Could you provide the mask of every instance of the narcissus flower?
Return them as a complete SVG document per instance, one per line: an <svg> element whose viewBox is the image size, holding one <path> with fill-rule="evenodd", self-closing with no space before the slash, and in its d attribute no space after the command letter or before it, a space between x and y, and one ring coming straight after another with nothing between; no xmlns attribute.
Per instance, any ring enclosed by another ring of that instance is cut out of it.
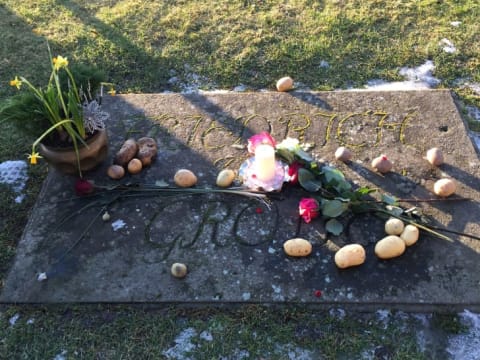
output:
<svg viewBox="0 0 480 360"><path fill-rule="evenodd" d="M30 164L34 165L37 164L37 160L38 158L42 158L38 152L32 151L33 152L29 155L28 156L29 161L30 159Z"/></svg>
<svg viewBox="0 0 480 360"><path fill-rule="evenodd" d="M303 198L300 200L299 207L299 214L306 223L310 223L312 219L316 218L319 214L319 206L318 201L312 198Z"/></svg>
<svg viewBox="0 0 480 360"><path fill-rule="evenodd" d="M14 86L18 89L20 89L21 85L22 85L22 81L17 77L19 76L15 76L15 79L10 81L10 86Z"/></svg>
<svg viewBox="0 0 480 360"><path fill-rule="evenodd" d="M265 144L270 145L274 148L276 146L276 142L272 136L267 132L261 132L261 133L251 136L248 141L248 146L247 148L249 153L253 154L255 153L255 149L258 145Z"/></svg>
<svg viewBox="0 0 480 360"><path fill-rule="evenodd" d="M59 55L58 57L53 58L53 62L55 70L57 70L57 71L62 68L68 66L68 59L63 57Z"/></svg>
<svg viewBox="0 0 480 360"><path fill-rule="evenodd" d="M116 92L114 88L110 88L110 89L107 93L112 96L115 96L116 94Z"/></svg>

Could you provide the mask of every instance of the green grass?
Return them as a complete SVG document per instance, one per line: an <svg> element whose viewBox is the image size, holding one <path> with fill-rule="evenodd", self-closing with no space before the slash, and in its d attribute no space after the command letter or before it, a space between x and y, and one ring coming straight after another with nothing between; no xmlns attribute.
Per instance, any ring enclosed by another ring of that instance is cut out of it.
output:
<svg viewBox="0 0 480 360"><path fill-rule="evenodd" d="M249 306L234 310L203 309L199 310L171 308L157 309L106 306L66 307L53 309L44 307L32 309L10 308L0 318L0 354L16 354L18 359L51 358L65 351L68 358L107 359L162 359L175 344L175 340L183 333L194 332L193 336L178 347L177 354L189 355L182 346L193 344L190 355L197 359L218 359L222 356L232 359L242 351L247 351L250 359L289 359L288 353L296 354L296 358L307 353L314 358L337 359L349 359L360 358L365 352L382 353L393 359L427 359L417 348L414 331L416 322L412 319L401 328L394 319L387 324L379 320L374 320L361 314L352 314L349 318L336 317L324 312L309 312L299 308L273 310L256 306ZM9 320L16 314L20 315L15 324L10 326Z"/></svg>
<svg viewBox="0 0 480 360"><path fill-rule="evenodd" d="M287 74L314 91L363 86L370 79L399 80L398 68L419 66L429 59L436 64L435 76L441 79L440 87L453 88L462 104L480 105L480 98L462 82L480 82L480 5L477 0L439 1L434 0L386 1L305 0L267 1L253 0L212 2L191 0L174 1L106 0L81 1L51 0L0 0L0 100L15 93L7 84L16 75L26 76L36 84L45 83L49 68L46 41L50 43L53 53L68 57L71 62L92 64L103 68L119 92L158 92L166 90L179 91L199 77L200 87L229 89L242 84L252 90L273 89L276 79ZM209 329L215 339L211 342L196 340L204 355L200 358L210 359L242 349L247 349L251 357L282 358L275 355L275 345L291 343L329 358L347 358L377 347L393 359L420 359L424 357L416 347L413 331L392 325L386 330L373 317L349 316L342 320L321 312L294 309L277 311L273 309L250 307L236 311L204 310L145 310L102 306L60 308L5 307L0 314L0 357L34 359L52 358L66 349L68 358L107 359L130 358L161 358L163 350L173 345L174 338L185 328L192 327L198 332ZM30 167L26 201L20 204L14 202L15 195L4 185L0 189L0 289L15 252L15 248L46 173L46 166ZM4 135L0 144L0 162L13 159L25 159L31 144L8 124L0 124L0 130ZM434 324L446 331L462 331L455 318L444 318ZM459 51L453 54L444 53L438 43L443 37L451 40ZM13 327L8 324L8 319L18 311L22 319ZM478 122L470 120L471 127L479 131ZM450 21L461 21L458 27L451 26ZM33 324L25 324L28 317L35 320ZM177 82L168 81L175 76Z"/></svg>

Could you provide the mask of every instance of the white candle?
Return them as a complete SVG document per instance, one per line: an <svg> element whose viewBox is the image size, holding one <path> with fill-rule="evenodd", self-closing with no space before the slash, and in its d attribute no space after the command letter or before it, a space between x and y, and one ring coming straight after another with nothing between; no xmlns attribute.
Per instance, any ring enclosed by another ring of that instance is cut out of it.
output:
<svg viewBox="0 0 480 360"><path fill-rule="evenodd" d="M274 148L270 145L264 144L260 144L255 149L255 174L259 180L264 181L268 181L274 178L276 169L275 158L275 152Z"/></svg>

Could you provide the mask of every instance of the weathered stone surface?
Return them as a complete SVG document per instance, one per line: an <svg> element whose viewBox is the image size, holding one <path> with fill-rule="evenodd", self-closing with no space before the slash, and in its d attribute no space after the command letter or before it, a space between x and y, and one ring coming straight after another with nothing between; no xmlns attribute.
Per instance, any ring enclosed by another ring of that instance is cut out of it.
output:
<svg viewBox="0 0 480 360"><path fill-rule="evenodd" d="M379 260L374 253L375 242L384 237L384 220L369 216L344 219L348 230L344 236L327 235L320 217L298 227L298 200L307 194L287 186L272 198L271 209L258 202L231 195L198 195L186 197L131 197L108 205L111 222L101 221L102 205L84 208L93 202L91 198L74 198L74 179L51 170L19 244L16 259L0 298L1 302L142 302L165 303L305 303L323 306L389 307L426 310L435 308L480 310L480 241L455 235L452 242L431 238L422 233L419 241L398 258L387 261ZM456 231L480 235L480 161L449 91L399 92L241 93L134 95L116 96L103 102L112 115L109 125L110 160L86 176L98 185L166 182L173 185L173 176L179 168L191 169L198 177L197 187L214 187L218 172L225 167L237 169L248 156L245 145L250 136L261 131L270 131L277 140L290 136L312 145L312 154L319 160L332 162L355 184L372 186L401 198L432 198L433 183L444 175L457 179L457 196L471 200L417 203L435 223ZM127 138L139 138L144 136L153 137L159 146L156 160L139 174L126 176L119 181L109 179L105 173L115 153ZM334 264L334 250L349 243L360 243L366 250L366 262L361 266L340 270ZM307 258L289 258L282 249L283 241L295 237L307 238L313 245L313 253ZM382 175L371 170L371 159L385 153L394 165L392 172ZM444 153L445 164L434 168L423 158L427 149L438 146ZM355 153L351 163L335 162L334 153L339 146L347 146ZM178 262L188 265L188 275L180 280L170 274L171 265ZM47 272L48 280L37 282L37 273ZM58 221L68 214L73 215L64 224ZM314 297L315 290L322 290L322 297ZM93 220L91 228L80 238Z"/></svg>

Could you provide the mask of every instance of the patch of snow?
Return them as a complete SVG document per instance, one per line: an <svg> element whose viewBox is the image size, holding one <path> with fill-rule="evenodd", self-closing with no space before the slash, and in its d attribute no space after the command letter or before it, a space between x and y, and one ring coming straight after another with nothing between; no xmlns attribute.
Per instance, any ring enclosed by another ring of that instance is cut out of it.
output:
<svg viewBox="0 0 480 360"><path fill-rule="evenodd" d="M46 272L42 272L38 274L37 277L37 281L41 282L47 280L48 277L47 276Z"/></svg>
<svg viewBox="0 0 480 360"><path fill-rule="evenodd" d="M458 21L454 21L450 22L450 26L451 25L455 27L459 27L457 26L461 25L462 22Z"/></svg>
<svg viewBox="0 0 480 360"><path fill-rule="evenodd" d="M27 320L26 324L34 324L35 320L32 318L31 318Z"/></svg>
<svg viewBox="0 0 480 360"><path fill-rule="evenodd" d="M62 350L62 352L58 354L54 357L54 360L66 360L66 356L68 352L66 350Z"/></svg>
<svg viewBox="0 0 480 360"><path fill-rule="evenodd" d="M187 356L188 353L193 351L196 347L196 345L192 343L192 339L198 334L195 329L190 327L183 330L174 340L175 344L174 346L162 352L162 353L167 359L184 360L188 360L193 358Z"/></svg>
<svg viewBox="0 0 480 360"><path fill-rule="evenodd" d="M250 353L246 350L237 350L239 349L235 350L233 354L228 356L224 356L220 357L220 360L241 360L250 358Z"/></svg>
<svg viewBox="0 0 480 360"><path fill-rule="evenodd" d="M336 318L341 319L341 320L345 318L346 314L346 311L342 309L338 308L333 308L329 310L329 315Z"/></svg>
<svg viewBox="0 0 480 360"><path fill-rule="evenodd" d="M405 77L406 81L388 82L377 79L368 81L366 88L368 90L382 91L403 90L421 90L435 88L440 82L440 80L434 77L432 73L435 68L434 64L431 60L427 60L425 63L415 68L404 67L399 70L399 74ZM357 88L352 90L358 90Z"/></svg>
<svg viewBox="0 0 480 360"><path fill-rule="evenodd" d="M21 194L26 185L28 179L27 172L27 163L22 160L13 161L11 160L0 163L0 183L6 184L11 187L14 192L19 194L14 201L17 203L21 203L23 200L25 195Z"/></svg>
<svg viewBox="0 0 480 360"><path fill-rule="evenodd" d="M246 292L242 294L242 299L243 301L247 301L251 299L251 295L250 292Z"/></svg>
<svg viewBox="0 0 480 360"><path fill-rule="evenodd" d="M462 323L470 328L467 333L453 336L449 338L449 343L446 350L451 356L451 360L476 360L480 359L480 314L478 314L465 310L460 316Z"/></svg>
<svg viewBox="0 0 480 360"><path fill-rule="evenodd" d="M199 336L200 339L210 342L213 341L213 337L211 333L207 331L202 331Z"/></svg>
<svg viewBox="0 0 480 360"><path fill-rule="evenodd" d="M466 105L466 109L468 116L469 116L475 120L478 121L480 121L480 109L474 106L469 106L471 105L467 106Z"/></svg>
<svg viewBox="0 0 480 360"><path fill-rule="evenodd" d="M453 43L449 40L445 38L444 38L440 40L440 46L443 46L442 50L445 52L450 53L455 53L457 50Z"/></svg>
<svg viewBox="0 0 480 360"><path fill-rule="evenodd" d="M126 225L126 224L123 220L119 219L120 220L113 221L111 225L113 229L113 231L116 231L125 227Z"/></svg>
<svg viewBox="0 0 480 360"><path fill-rule="evenodd" d="M330 66L330 65L327 61L323 60L322 59L319 66L322 68L329 68Z"/></svg>
<svg viewBox="0 0 480 360"><path fill-rule="evenodd" d="M235 92L245 92L247 90L247 86L246 86L242 84L239 85L234 87L233 90Z"/></svg>
<svg viewBox="0 0 480 360"><path fill-rule="evenodd" d="M477 95L480 95L480 83L468 83L470 84L466 84L469 88L473 90Z"/></svg>
<svg viewBox="0 0 480 360"><path fill-rule="evenodd" d="M20 317L20 314L16 313L18 314L16 314L9 319L9 322L11 326L14 326Z"/></svg>

